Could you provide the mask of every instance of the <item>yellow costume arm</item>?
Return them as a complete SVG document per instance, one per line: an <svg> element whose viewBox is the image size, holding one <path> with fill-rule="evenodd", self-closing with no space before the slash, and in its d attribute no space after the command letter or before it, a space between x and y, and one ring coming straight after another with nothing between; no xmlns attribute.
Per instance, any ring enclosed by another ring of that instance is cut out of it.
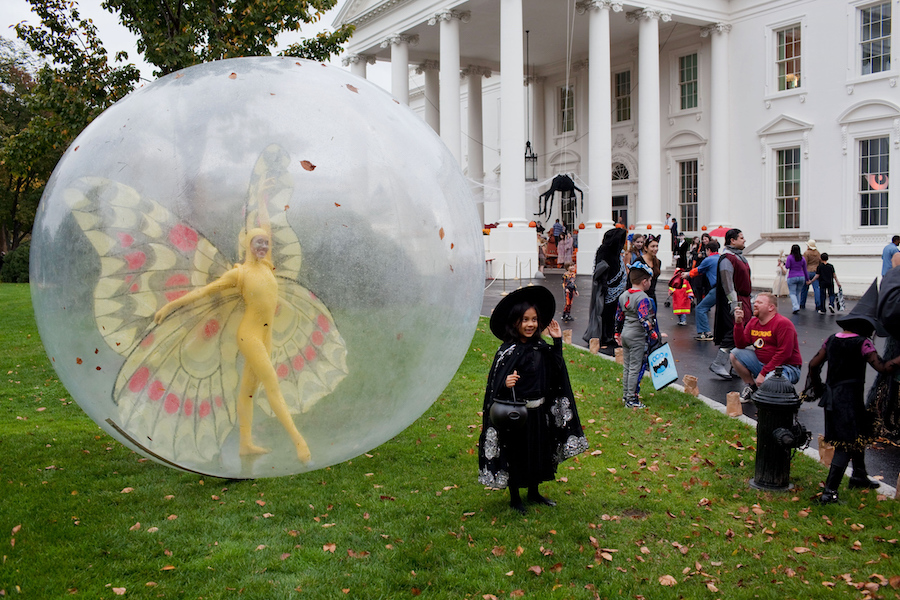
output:
<svg viewBox="0 0 900 600"><path fill-rule="evenodd" d="M179 308L216 293L225 293L230 292L237 293L240 282L240 278L239 267L236 267L218 279L207 285L196 289L176 299L169 302L157 311L154 316L154 320L156 324L160 324L167 316Z"/></svg>

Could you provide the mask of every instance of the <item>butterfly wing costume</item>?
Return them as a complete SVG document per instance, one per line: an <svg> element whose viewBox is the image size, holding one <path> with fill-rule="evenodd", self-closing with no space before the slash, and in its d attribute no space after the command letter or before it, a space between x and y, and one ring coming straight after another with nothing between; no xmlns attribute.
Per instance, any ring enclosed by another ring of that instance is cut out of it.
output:
<svg viewBox="0 0 900 600"><path fill-rule="evenodd" d="M120 423L115 424L148 450L170 460L212 458L220 453L223 443L236 426L242 357L237 346L237 333L246 305L237 287L220 291L183 306L157 325L153 317L160 308L198 288L209 285L241 265L233 265L217 247L193 227L180 221L171 211L127 186L104 178L84 177L71 184L64 195L75 219L100 258L100 275L94 290L94 315L99 332L109 347L126 359L116 378L112 397L118 409ZM347 374L345 345L326 306L297 281L302 260L300 242L284 214L293 190L288 154L274 145L263 150L251 177L244 233L254 227L260 213L275 215L266 220L271 232L271 255L279 293L272 330L271 358L286 405L292 414L304 412L335 389ZM262 388L253 396L257 405L269 415L273 414Z"/></svg>

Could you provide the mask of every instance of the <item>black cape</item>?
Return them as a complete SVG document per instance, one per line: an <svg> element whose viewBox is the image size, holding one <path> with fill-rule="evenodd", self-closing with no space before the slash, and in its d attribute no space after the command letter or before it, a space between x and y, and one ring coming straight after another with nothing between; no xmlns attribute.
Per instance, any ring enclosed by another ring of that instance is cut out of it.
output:
<svg viewBox="0 0 900 600"><path fill-rule="evenodd" d="M597 338L602 342L611 337L614 332L603 332L603 321L602 317L605 305L605 299L608 287L608 283L610 267L606 261L602 260L595 265L592 280L591 296L589 312L589 321L585 332L582 339L588 344L592 338Z"/></svg>
<svg viewBox="0 0 900 600"><path fill-rule="evenodd" d="M523 487L554 479L558 464L587 450L589 446L582 429L562 352L562 342L556 338L552 346L537 337L527 343L509 342L503 343L495 356L488 379L483 405L483 422L479 445L479 483L490 488L503 489L512 485ZM535 346L542 357L546 387L545 403L535 408L529 408L525 426L517 431L502 430L490 421L490 410L494 398L511 398L510 390L505 386L506 378L526 355L535 351Z"/></svg>

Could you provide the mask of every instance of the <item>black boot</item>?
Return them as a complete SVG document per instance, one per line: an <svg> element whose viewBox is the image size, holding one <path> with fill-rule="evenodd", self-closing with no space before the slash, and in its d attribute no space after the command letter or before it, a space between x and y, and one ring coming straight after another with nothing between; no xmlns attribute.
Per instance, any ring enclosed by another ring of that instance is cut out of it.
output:
<svg viewBox="0 0 900 600"><path fill-rule="evenodd" d="M556 502L548 498L543 496L539 493L537 484L529 487L528 497L529 501L550 506L556 506Z"/></svg>
<svg viewBox="0 0 900 600"><path fill-rule="evenodd" d="M837 503L839 499L837 491L846 470L846 465L837 465L833 462L831 466L825 482L825 487L819 500L821 504Z"/></svg>
<svg viewBox="0 0 900 600"><path fill-rule="evenodd" d="M522 501L520 495L518 487L510 485L509 489L510 493L510 507L512 508L524 516L526 514L526 510Z"/></svg>
<svg viewBox="0 0 900 600"><path fill-rule="evenodd" d="M871 489L876 489L880 487L879 482L871 480L868 477L865 462L865 457L864 450L860 452L854 452L851 456L853 471L851 478L849 480L849 486L852 490L854 488Z"/></svg>

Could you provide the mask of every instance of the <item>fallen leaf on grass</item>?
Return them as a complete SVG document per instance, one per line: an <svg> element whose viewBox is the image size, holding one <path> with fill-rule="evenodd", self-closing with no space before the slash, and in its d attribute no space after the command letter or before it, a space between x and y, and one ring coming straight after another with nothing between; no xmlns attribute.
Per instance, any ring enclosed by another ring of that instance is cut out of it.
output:
<svg viewBox="0 0 900 600"><path fill-rule="evenodd" d="M517 597L523 597L526 595L525 594L524 590L519 589L511 591L510 593L510 597L516 598Z"/></svg>
<svg viewBox="0 0 900 600"><path fill-rule="evenodd" d="M131 493L135 489L131 487L126 487L122 489L120 493L126 494L127 493Z"/></svg>
<svg viewBox="0 0 900 600"><path fill-rule="evenodd" d="M280 555L280 560L284 561L285 560L291 556L291 554L289 553L284 553Z"/></svg>
<svg viewBox="0 0 900 600"><path fill-rule="evenodd" d="M167 565L163 567L162 566L161 571L167 571L174 570L176 567L172 565Z"/></svg>
<svg viewBox="0 0 900 600"><path fill-rule="evenodd" d="M141 526L140 522L136 522L136 523L128 529L131 531L135 531L140 529L142 527Z"/></svg>
<svg viewBox="0 0 900 600"><path fill-rule="evenodd" d="M266 504L266 502L262 500L256 500L255 502L261 507L265 506Z"/></svg>
<svg viewBox="0 0 900 600"><path fill-rule="evenodd" d="M497 597L492 594L485 594L482 596L483 600L498 600Z"/></svg>
<svg viewBox="0 0 900 600"><path fill-rule="evenodd" d="M115 595L121 596L125 594L126 592L126 588L122 587L113 587L112 590Z"/></svg>
<svg viewBox="0 0 900 600"><path fill-rule="evenodd" d="M534 574L540 576L543 571L542 567L536 565L528 568L527 570L534 573Z"/></svg>
<svg viewBox="0 0 900 600"><path fill-rule="evenodd" d="M151 527L147 529L148 534L149 533L154 533L158 531L158 527Z"/></svg>
<svg viewBox="0 0 900 600"><path fill-rule="evenodd" d="M810 549L806 547L794 547L793 550L795 553L800 554L805 553L810 551Z"/></svg>
<svg viewBox="0 0 900 600"><path fill-rule="evenodd" d="M323 551L334 553L336 549L336 544L334 543L323 544Z"/></svg>
<svg viewBox="0 0 900 600"><path fill-rule="evenodd" d="M667 587L675 586L678 582L673 576L669 575L664 575L659 578L659 583L664 586L669 586Z"/></svg>
<svg viewBox="0 0 900 600"><path fill-rule="evenodd" d="M256 551L258 551L262 550L266 548L266 545L262 544L261 544L256 547Z"/></svg>

